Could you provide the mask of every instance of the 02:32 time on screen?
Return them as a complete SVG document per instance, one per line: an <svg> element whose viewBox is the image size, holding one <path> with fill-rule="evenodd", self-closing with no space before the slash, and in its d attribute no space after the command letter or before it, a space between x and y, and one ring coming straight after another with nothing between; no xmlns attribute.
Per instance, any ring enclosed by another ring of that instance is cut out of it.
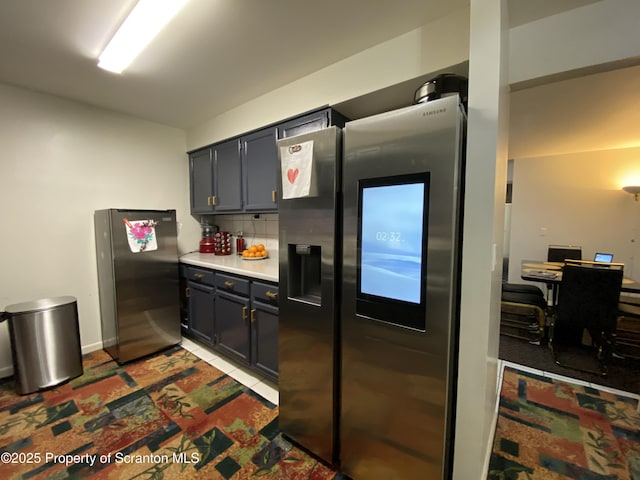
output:
<svg viewBox="0 0 640 480"><path fill-rule="evenodd" d="M401 242L401 233L392 231L387 232L385 231L376 231L375 237L377 241L390 242Z"/></svg>

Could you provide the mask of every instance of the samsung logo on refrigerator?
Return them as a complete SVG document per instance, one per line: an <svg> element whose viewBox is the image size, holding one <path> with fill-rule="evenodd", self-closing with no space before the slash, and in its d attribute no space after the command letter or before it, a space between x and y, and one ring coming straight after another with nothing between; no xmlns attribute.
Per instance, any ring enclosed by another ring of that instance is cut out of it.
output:
<svg viewBox="0 0 640 480"><path fill-rule="evenodd" d="M445 113L447 109L445 108L439 108L439 109L428 111L426 111L422 112L422 116L429 116L438 114L443 113Z"/></svg>

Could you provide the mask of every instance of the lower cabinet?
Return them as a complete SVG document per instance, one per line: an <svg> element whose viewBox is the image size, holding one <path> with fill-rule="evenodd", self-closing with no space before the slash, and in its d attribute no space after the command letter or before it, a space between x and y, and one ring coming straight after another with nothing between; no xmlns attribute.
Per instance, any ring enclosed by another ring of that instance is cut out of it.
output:
<svg viewBox="0 0 640 480"><path fill-rule="evenodd" d="M180 315L181 331L182 335L189 335L189 304L187 274L187 267L183 264L179 264L179 305Z"/></svg>
<svg viewBox="0 0 640 480"><path fill-rule="evenodd" d="M242 365L250 367L276 383L278 376L278 285L203 268L186 266L186 294L188 301L188 321L183 323L183 333L212 347L220 353Z"/></svg>
<svg viewBox="0 0 640 480"><path fill-rule="evenodd" d="M252 336L251 341L253 365L257 370L270 379L277 381L278 375L278 291L277 285L254 281L252 286L251 307L251 327Z"/></svg>
<svg viewBox="0 0 640 480"><path fill-rule="evenodd" d="M214 326L213 321L215 301L214 287L189 281L188 283L189 295L189 334L207 344L212 345L214 336Z"/></svg>
<svg viewBox="0 0 640 480"><path fill-rule="evenodd" d="M206 344L212 345L214 329L213 324L210 320L214 313L215 291L213 280L213 272L206 269L182 265L180 269L181 301L181 321L182 333L192 337Z"/></svg>
<svg viewBox="0 0 640 480"><path fill-rule="evenodd" d="M215 318L215 340L214 347L226 355L245 365L250 365L250 333L249 310L249 299L218 291L216 295Z"/></svg>

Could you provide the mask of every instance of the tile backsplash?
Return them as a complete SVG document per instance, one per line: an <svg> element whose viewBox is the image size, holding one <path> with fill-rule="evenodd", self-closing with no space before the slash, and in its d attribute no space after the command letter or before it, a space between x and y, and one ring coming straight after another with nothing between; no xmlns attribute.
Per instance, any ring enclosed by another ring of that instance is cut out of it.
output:
<svg viewBox="0 0 640 480"><path fill-rule="evenodd" d="M278 214L274 213L272 214L237 214L225 215L205 216L201 217L201 223L205 223L218 226L220 230L229 232L233 235L235 247L235 238L238 233L242 232L246 245L263 243L272 256L277 255L278 247Z"/></svg>

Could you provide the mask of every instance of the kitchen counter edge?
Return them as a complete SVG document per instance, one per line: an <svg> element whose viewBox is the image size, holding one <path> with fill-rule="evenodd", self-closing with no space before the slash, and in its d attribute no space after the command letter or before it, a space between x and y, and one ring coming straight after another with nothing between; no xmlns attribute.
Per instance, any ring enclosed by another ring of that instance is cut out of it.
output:
<svg viewBox="0 0 640 480"><path fill-rule="evenodd" d="M179 262L189 265L197 266L257 279L278 283L279 279L279 266L277 258L271 257L261 260L248 261L237 255L231 255L219 256L212 254L206 254L196 252L183 255L179 257Z"/></svg>

